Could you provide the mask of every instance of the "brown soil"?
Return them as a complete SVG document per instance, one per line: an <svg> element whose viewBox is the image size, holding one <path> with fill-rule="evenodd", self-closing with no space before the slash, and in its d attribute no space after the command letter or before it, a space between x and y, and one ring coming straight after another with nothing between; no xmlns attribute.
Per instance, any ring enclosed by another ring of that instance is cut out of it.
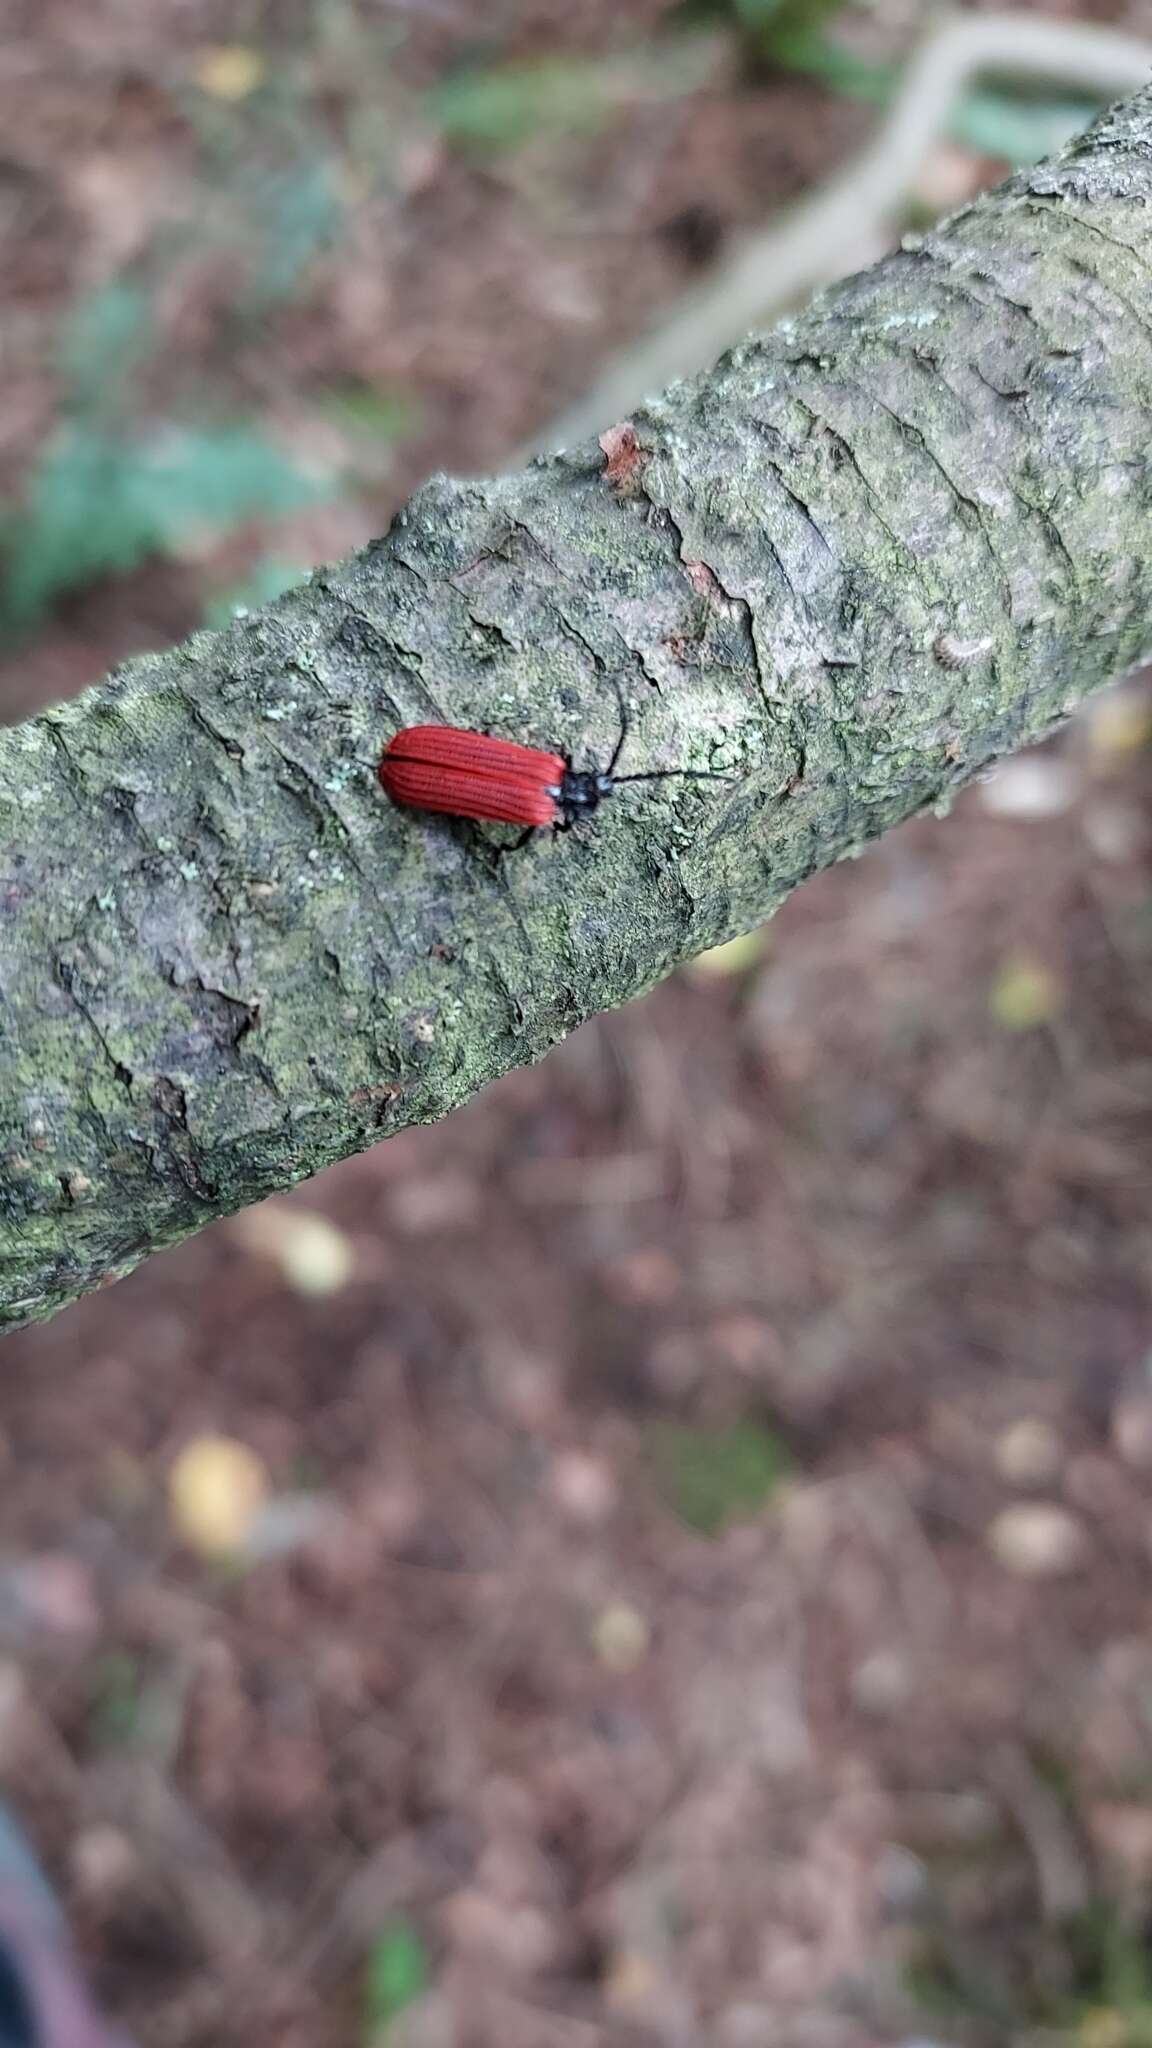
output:
<svg viewBox="0 0 1152 2048"><path fill-rule="evenodd" d="M1152 784L1145 699L1133 688L1017 772L807 886L728 974L683 974L434 1129L406 1134L265 1210L262 1242L240 1218L5 1348L0 1425L0 1782L52 1865L102 1995L149 2048L351 2048L365 2040L364 1963L381 1933L405 1921L427 1948L431 1989L386 2036L393 2048L860 2048L911 2040L1127 2048L1143 2040L1091 1914L1140 1962L1152 1898L1152 1269L1148 1230L1152 1117ZM383 65L377 9L313 63L311 95L350 160L357 108L393 94L396 189L365 207L256 332L231 328L229 265L185 241L155 280L162 331L141 414L211 385L310 446L326 388L353 380L419 401L422 422L350 499L292 530L302 560L353 544L431 464L486 465L581 388L594 357L672 298L731 232L848 148L865 117L805 84L747 77L730 49L689 95L623 107L596 136L552 137L483 162L425 132L412 95L477 48L473 6L411 3L403 52ZM51 338L74 295L150 254L204 173L182 83L209 43L299 47L309 11L119 5L12 8L0 60L5 185L17 193L0 457L12 489L55 415ZM75 688L124 651L181 633L268 539L252 533L76 600L0 670L6 710ZM188 1442L218 1432L250 1447L280 1501L281 1552L221 1570L175 1534L167 1478ZM664 6L503 0L483 16L487 51L596 50L652 32ZM789 1476L712 1535L699 1531L669 1461L747 1442L756 1429L788 1455ZM322 1210L351 1246L349 1276L322 1299L295 1292L276 1253L296 1214Z"/></svg>

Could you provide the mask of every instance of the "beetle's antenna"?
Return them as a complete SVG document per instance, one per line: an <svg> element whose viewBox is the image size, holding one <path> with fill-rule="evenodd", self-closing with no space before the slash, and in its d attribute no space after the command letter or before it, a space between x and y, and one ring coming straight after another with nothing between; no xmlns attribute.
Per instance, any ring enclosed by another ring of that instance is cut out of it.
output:
<svg viewBox="0 0 1152 2048"><path fill-rule="evenodd" d="M660 771L649 771L613 777L615 784L631 783L646 780L654 780L678 777L719 780L727 782L733 780L732 776L716 771L704 771L685 768Z"/></svg>
<svg viewBox="0 0 1152 2048"><path fill-rule="evenodd" d="M629 724L625 700L619 685L614 678L613 685L617 698L621 720L619 736L605 774L607 781L613 785L650 780L666 779L676 776L698 779L710 779L728 781L733 778L721 773L688 769L638 772L620 776L615 773L617 763L621 757L629 732Z"/></svg>
<svg viewBox="0 0 1152 2048"><path fill-rule="evenodd" d="M617 697L620 716L620 732L610 761L606 773L609 780L615 780L615 769L626 743L629 728L626 708L623 696L618 684L614 682L614 686ZM622 780L630 778L618 778Z"/></svg>

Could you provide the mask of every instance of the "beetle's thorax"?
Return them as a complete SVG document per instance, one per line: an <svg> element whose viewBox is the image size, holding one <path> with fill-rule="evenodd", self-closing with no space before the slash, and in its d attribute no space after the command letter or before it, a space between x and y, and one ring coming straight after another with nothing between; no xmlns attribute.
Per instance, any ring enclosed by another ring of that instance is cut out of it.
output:
<svg viewBox="0 0 1152 2048"><path fill-rule="evenodd" d="M611 778L602 771L566 768L557 799L560 807L568 819L587 816L594 812L604 797L612 792Z"/></svg>

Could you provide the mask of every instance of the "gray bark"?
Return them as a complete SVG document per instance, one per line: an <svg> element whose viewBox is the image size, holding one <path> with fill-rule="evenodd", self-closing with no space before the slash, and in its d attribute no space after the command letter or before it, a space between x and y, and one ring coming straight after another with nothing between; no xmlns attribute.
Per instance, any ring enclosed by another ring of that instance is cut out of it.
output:
<svg viewBox="0 0 1152 2048"><path fill-rule="evenodd" d="M1056 159L1025 173L634 416L640 454L607 462L595 441L489 484L431 482L378 543L228 630L129 665L82 698L0 735L0 1329L46 1314L160 1247L409 1123L438 1118L509 1066L535 1059L590 1013L627 1000L685 958L763 919L801 879L949 792L1152 650L1152 91L1111 112ZM382 743L399 724L446 718L604 762L617 726L617 691L632 710L627 769L682 765L726 771L728 783L673 781L624 789L588 827L497 861L492 831L392 810L373 776Z"/></svg>

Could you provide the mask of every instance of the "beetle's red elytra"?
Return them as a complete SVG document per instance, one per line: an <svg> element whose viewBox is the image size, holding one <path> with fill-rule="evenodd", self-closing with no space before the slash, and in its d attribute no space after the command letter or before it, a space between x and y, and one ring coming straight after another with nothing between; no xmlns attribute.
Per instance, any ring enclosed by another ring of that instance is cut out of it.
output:
<svg viewBox="0 0 1152 2048"><path fill-rule="evenodd" d="M628 732L624 716L609 769L575 770L566 756L448 725L421 725L402 729L387 743L378 767L379 780L392 801L402 807L451 815L459 818L523 826L527 832L549 824L564 831L588 815L622 783L659 780L674 776L727 781L728 777L693 769L659 770L621 776L614 774Z"/></svg>
<svg viewBox="0 0 1152 2048"><path fill-rule="evenodd" d="M560 822L559 801L567 766L561 756L447 725L423 725L403 729L389 741L379 765L379 779L392 801L403 807L443 813L475 820L535 827Z"/></svg>

